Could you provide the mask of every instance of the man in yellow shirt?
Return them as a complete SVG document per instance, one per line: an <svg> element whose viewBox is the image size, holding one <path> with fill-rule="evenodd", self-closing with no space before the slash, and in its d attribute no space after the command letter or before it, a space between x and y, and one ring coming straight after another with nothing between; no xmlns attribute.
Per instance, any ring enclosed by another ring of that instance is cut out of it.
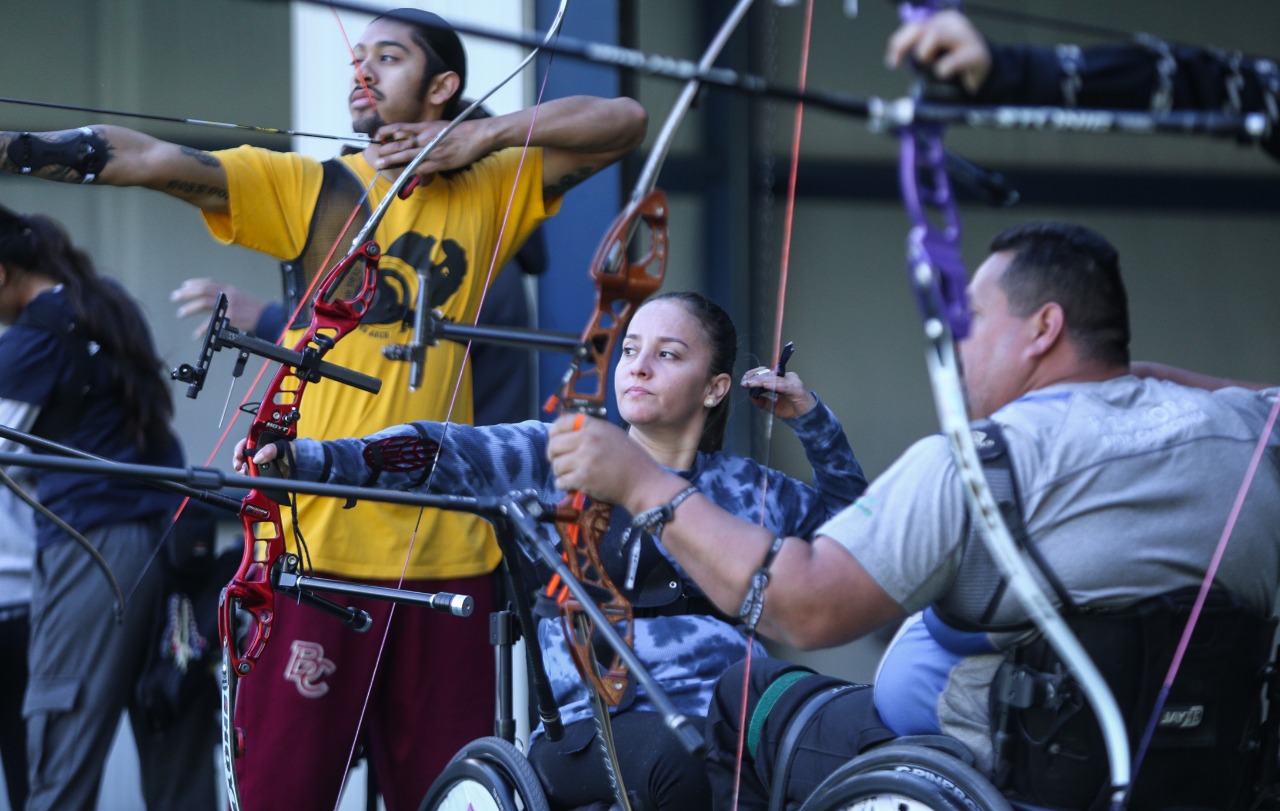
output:
<svg viewBox="0 0 1280 811"><path fill-rule="evenodd" d="M388 810L415 808L439 770L462 744L491 731L493 672L486 625L499 551L487 524L468 515L362 503L347 511L339 501L301 497L297 510L316 574L393 586L473 595L476 612L466 620L414 609L391 612L386 604L353 600L375 618L370 633L356 634L308 608L277 599L271 640L254 673L240 684L236 716L252 753L237 764L244 809L334 808L357 735L364 735ZM418 268L428 273L429 304L449 321L473 322L491 267L502 268L539 223L557 212L563 193L640 144L647 115L634 100L572 97L546 102L538 108L529 151L522 150L535 110L461 123L417 169L422 181L407 200L394 201L373 236L383 249L377 295L361 325L326 356L326 360L382 379L378 396L328 382L310 389L298 433L315 439L359 435L374 427L421 419L471 421L470 378L461 371L464 348L445 342L429 350L424 386L408 391L409 365L385 360L382 347L405 342L418 289ZM431 13L403 8L373 21L356 45L350 108L355 129L374 137L364 151L325 162L246 146L208 154L113 125L39 134L0 132L0 169L54 180L152 188L197 206L215 238L277 256L298 275L285 287L319 271L346 219L363 197L365 214L377 206L404 165L456 114L466 75L465 51L454 31L426 25L441 20ZM283 341L291 346L310 315L303 311Z"/></svg>

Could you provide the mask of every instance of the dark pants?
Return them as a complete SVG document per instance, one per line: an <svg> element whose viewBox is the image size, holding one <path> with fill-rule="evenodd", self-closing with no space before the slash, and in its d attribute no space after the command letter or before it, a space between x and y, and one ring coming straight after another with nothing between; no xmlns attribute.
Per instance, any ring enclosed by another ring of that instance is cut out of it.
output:
<svg viewBox="0 0 1280 811"><path fill-rule="evenodd" d="M753 754L744 752L738 794L738 809L767 809L778 766L777 757L791 720L811 701L827 699L825 704L802 726L785 780L787 803L801 803L825 777L856 755L897 736L884 727L872 703L873 691L869 685L853 685L835 678L814 674L802 667L777 659L757 659L751 663L750 683L745 685L747 738L744 748L752 745ZM719 678L709 713L707 728L707 769L716 809L732 808L737 753L744 714L744 662L736 663ZM778 678L793 672L805 673L781 692L769 696L777 699L761 718L755 718L761 699Z"/></svg>
<svg viewBox="0 0 1280 811"><path fill-rule="evenodd" d="M26 725L22 715L22 703L27 681L27 654L29 634L29 611L26 606L0 610L0 648L7 662L0 670L0 758L2 762L10 807L16 811L20 811L25 807L28 783L26 749Z"/></svg>
<svg viewBox="0 0 1280 811"><path fill-rule="evenodd" d="M687 754L659 712L625 711L613 717L612 726L624 783L635 811L703 811L710 807L711 795L703 762ZM529 760L543 785L552 809L569 809L598 804L603 809L613 802L613 791L602 763L603 754L592 719L567 726L562 741L552 743L541 735L531 747Z"/></svg>
<svg viewBox="0 0 1280 811"><path fill-rule="evenodd" d="M128 597L122 624L115 621L110 590L88 555L68 540L38 550L34 572L29 657L30 677L25 698L29 784L27 811L94 811L102 774L123 710L127 707L138 753L142 793L148 809L212 811L217 807L216 774L213 752L218 742L217 705L212 701L186 706L165 730L155 730L138 706L135 689L157 621L165 583L164 567L149 564L165 523L162 519L100 527L85 533L123 584L135 584Z"/></svg>

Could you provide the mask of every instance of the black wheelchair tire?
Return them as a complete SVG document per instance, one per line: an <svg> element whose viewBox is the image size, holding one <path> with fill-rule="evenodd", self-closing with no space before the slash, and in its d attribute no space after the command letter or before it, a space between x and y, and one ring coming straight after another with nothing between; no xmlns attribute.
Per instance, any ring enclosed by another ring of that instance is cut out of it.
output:
<svg viewBox="0 0 1280 811"><path fill-rule="evenodd" d="M888 769L852 775L825 791L817 791L800 807L805 811L909 811L966 811L966 807L941 786L912 772Z"/></svg>
<svg viewBox="0 0 1280 811"><path fill-rule="evenodd" d="M492 811L550 811L544 793L536 775L524 755L511 743L501 738L491 736L472 741L459 750L432 785L419 807L419 811L466 811L478 796L486 796L491 804L484 806ZM484 811L479 805L475 811Z"/></svg>
<svg viewBox="0 0 1280 811"><path fill-rule="evenodd" d="M970 765L952 755L927 746L889 743L856 757L821 783L801 806L801 811L829 811L848 808L859 799L865 799L867 790L888 791L921 803L942 802L942 811L1011 811L1010 803L987 778ZM884 775L901 776L902 780L892 779L894 788L877 788L883 781L869 779Z"/></svg>

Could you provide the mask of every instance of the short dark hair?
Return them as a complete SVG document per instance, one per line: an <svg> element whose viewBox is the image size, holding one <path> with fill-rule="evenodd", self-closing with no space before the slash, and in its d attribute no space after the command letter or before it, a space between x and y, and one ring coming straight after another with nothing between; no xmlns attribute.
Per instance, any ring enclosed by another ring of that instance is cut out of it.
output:
<svg viewBox="0 0 1280 811"><path fill-rule="evenodd" d="M415 8L398 8L385 13L374 19L391 19L409 26L412 30L411 37L427 56L427 65L423 79L422 91L423 95L430 80L441 73L451 71L459 76L459 87L445 105L441 116L446 120L453 120L460 108L460 103L467 76L466 52L458 35L447 21L435 13Z"/></svg>
<svg viewBox="0 0 1280 811"><path fill-rule="evenodd" d="M994 238L990 246L991 252L1014 252L1014 257L998 283L1007 296L1010 313L1023 318L1045 303L1054 302L1061 306L1065 315L1066 330L1085 358L1113 365L1128 365L1131 338L1127 297L1120 271L1118 251L1098 232L1080 225L1054 222L1033 222L1008 228Z"/></svg>

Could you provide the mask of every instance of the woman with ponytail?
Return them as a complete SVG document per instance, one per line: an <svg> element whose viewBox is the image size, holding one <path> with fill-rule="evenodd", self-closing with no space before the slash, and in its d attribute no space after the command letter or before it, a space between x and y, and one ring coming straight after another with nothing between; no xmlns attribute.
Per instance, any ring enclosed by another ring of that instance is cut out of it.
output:
<svg viewBox="0 0 1280 811"><path fill-rule="evenodd" d="M764 366L747 372L740 381L756 405L773 411L796 431L815 473L812 486L722 449L737 345L735 326L722 308L697 293L677 292L658 295L637 310L623 338L613 380L619 411L631 435L651 456L728 511L780 534L806 536L862 493L867 482L839 422L793 372L779 375ZM298 478L370 486L471 495L490 495L535 488L547 502L563 499L546 454L548 423L529 421L487 427L420 422L390 428L364 438L328 441L298 440L292 445ZM631 531L632 516L616 507L601 545L603 564L635 606L634 643L636 652L682 713L697 721L705 717L715 677L746 654L747 640L734 619L718 612L648 531ZM570 658L558 616L540 622L539 641L565 729L564 739L552 743L536 729L529 756L553 809L607 808L613 794L603 769L586 689ZM711 808L710 791L702 761L687 756L642 687L611 711L623 780L636 810ZM272 444L258 450L254 462L274 460L281 449ZM635 538L641 541L634 577L627 578ZM238 469L245 466L242 442L235 454ZM758 644L753 655L766 656Z"/></svg>
<svg viewBox="0 0 1280 811"><path fill-rule="evenodd" d="M114 596L86 551L73 542L69 531L37 512L28 683L23 710L28 722L29 809L94 809L102 772L123 709L128 709L138 749L144 795L149 809L213 809L217 798L211 749L216 741L216 716L210 704L187 707L165 728L156 730L134 706L138 678L157 624L165 582L164 566L152 559L178 504L175 497L133 479L45 469L36 472L37 498L42 506L97 548L118 580L129 590L119 623L113 611ZM21 215L0 207L0 323L8 327L0 336L0 423L123 463L181 466L183 454L169 427L173 406L160 361L141 311L118 283L98 275L88 255L76 247L58 222L41 215Z"/></svg>

